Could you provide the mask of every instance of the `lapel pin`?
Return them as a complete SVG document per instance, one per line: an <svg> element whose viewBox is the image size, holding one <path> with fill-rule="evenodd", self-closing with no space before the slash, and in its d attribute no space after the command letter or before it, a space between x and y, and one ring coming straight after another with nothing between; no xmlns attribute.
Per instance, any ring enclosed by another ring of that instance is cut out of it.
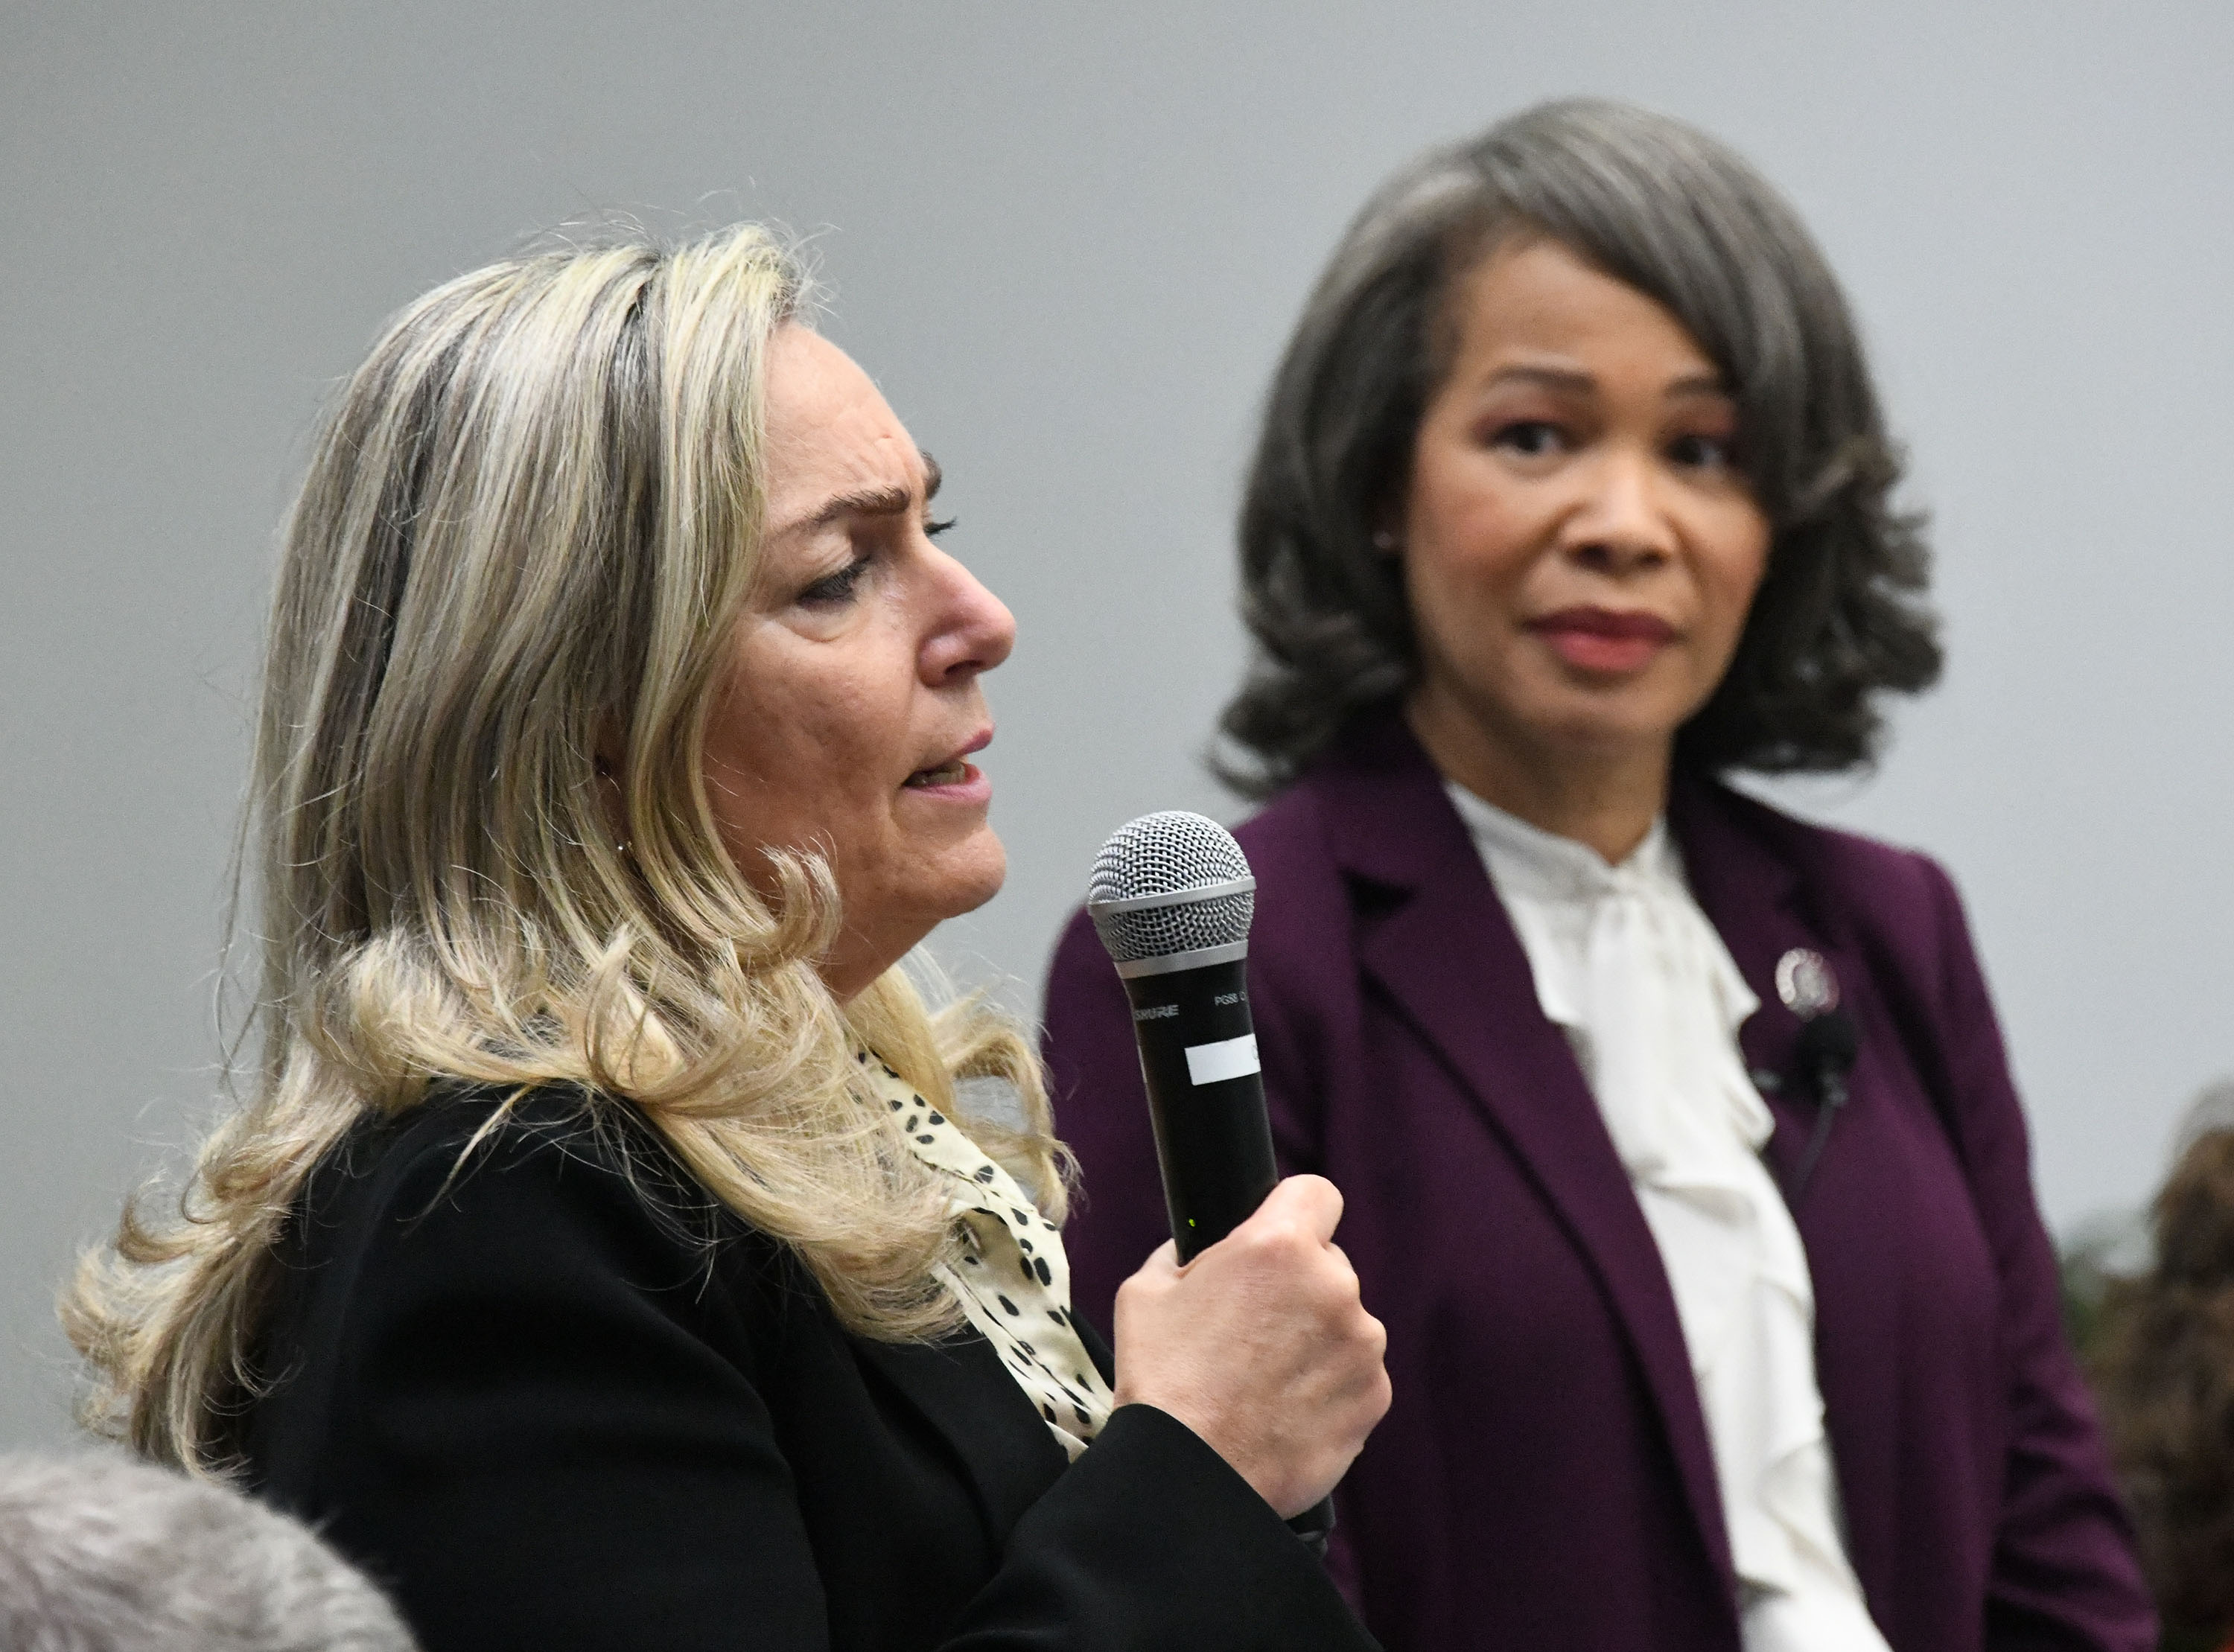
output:
<svg viewBox="0 0 2234 1652"><path fill-rule="evenodd" d="M1827 961L1817 951L1797 947L1785 952L1779 960L1773 975L1780 1001L1800 1021L1811 1021L1838 1008L1840 996L1837 977Z"/></svg>

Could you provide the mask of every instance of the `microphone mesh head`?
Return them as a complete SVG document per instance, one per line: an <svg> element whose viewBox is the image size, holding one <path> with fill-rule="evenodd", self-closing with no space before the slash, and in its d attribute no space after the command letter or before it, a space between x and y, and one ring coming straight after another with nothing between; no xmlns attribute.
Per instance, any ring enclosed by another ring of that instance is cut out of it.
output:
<svg viewBox="0 0 2234 1652"><path fill-rule="evenodd" d="M1247 858L1229 832L1208 817L1186 811L1161 811L1133 819L1111 834L1097 857L1089 885L1088 904L1175 894L1251 877ZM1120 963L1245 942L1253 916L1254 891L1242 891L1131 911L1092 913L1096 930L1114 960Z"/></svg>

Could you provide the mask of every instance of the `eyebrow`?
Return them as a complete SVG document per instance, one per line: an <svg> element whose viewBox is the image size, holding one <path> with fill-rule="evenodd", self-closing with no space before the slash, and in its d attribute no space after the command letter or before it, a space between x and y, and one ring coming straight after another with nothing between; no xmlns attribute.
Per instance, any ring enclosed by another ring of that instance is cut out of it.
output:
<svg viewBox="0 0 2234 1652"><path fill-rule="evenodd" d="M879 517L905 514L916 505L913 490L896 486L853 491L832 497L813 513L789 526L793 528L818 529L845 517ZM927 477L923 500L925 506L937 496L943 484L943 470L928 451L918 450Z"/></svg>
<svg viewBox="0 0 2234 1652"><path fill-rule="evenodd" d="M1486 382L1484 389L1515 380L1538 384L1548 389L1571 394L1589 394L1597 389L1596 381L1587 373L1566 369L1516 365L1499 369ZM1733 394L1721 376L1711 373L1689 375L1675 380L1668 386L1665 394L1672 397L1702 395L1728 397Z"/></svg>

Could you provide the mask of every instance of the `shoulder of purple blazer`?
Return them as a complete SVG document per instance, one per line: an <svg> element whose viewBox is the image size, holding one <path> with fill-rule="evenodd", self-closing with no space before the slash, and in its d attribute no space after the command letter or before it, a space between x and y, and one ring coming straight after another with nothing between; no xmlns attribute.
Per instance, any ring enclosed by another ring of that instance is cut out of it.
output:
<svg viewBox="0 0 2234 1652"><path fill-rule="evenodd" d="M1099 937L1081 906L1065 926L1049 959L1042 992L1040 1022L1040 1053L1051 1100L1061 1112L1081 1096L1099 1090L1088 1075L1106 1070L1127 1071L1132 1040L1120 985ZM1081 1131L1077 1115L1061 1120L1065 1136L1075 1136Z"/></svg>
<svg viewBox="0 0 2234 1652"><path fill-rule="evenodd" d="M1254 863L1261 852L1275 865L1292 861L1322 875L1336 891L1355 879L1399 891L1414 887L1452 858L1471 861L1474 852L1462 822L1443 793L1443 779L1401 716L1384 708L1362 715L1301 776L1236 832Z"/></svg>
<svg viewBox="0 0 2234 1652"><path fill-rule="evenodd" d="M1706 789L1708 808L1793 876L1796 898L1826 938L1857 948L1906 982L1911 991L1902 995L1914 1009L1930 1015L1944 992L1947 960L1972 950L1958 893L1949 872L1929 854L1852 832L1801 819L1770 804L1717 782Z"/></svg>
<svg viewBox="0 0 2234 1652"><path fill-rule="evenodd" d="M1355 915L1343 880L1331 860L1290 863L1284 876L1260 882L1257 913L1251 940L1251 975L1258 992L1260 1015L1268 1012L1267 996L1291 1012L1310 1006L1310 1013L1323 1015L1337 1000L1354 996L1355 989Z"/></svg>
<svg viewBox="0 0 2234 1652"><path fill-rule="evenodd" d="M1268 875L1279 879L1324 860L1328 855L1324 824L1316 788L1305 780L1290 786L1231 829L1249 859L1251 871L1262 883Z"/></svg>
<svg viewBox="0 0 2234 1652"><path fill-rule="evenodd" d="M1048 964L1046 988L1047 1013L1052 1015L1072 983L1081 983L1101 985L1102 976L1115 976L1113 966L1083 904L1073 911L1058 936Z"/></svg>
<svg viewBox="0 0 2234 1652"><path fill-rule="evenodd" d="M1707 788L1715 806L1737 827L1822 894L1828 893L1867 915L1936 919L1943 891L1951 888L1951 880L1938 863L1925 852L1840 828L1806 820L1769 803L1720 782Z"/></svg>

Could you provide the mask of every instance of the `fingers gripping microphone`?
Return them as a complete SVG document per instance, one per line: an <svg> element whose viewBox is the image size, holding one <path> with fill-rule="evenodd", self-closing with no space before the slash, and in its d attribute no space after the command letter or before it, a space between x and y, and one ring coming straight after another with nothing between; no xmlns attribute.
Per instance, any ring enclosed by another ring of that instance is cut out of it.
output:
<svg viewBox="0 0 2234 1652"><path fill-rule="evenodd" d="M1245 979L1247 935L1253 914L1255 882L1239 845L1218 824L1197 813L1168 810L1138 818L1113 833L1096 859L1087 909L1121 977L1131 1008L1173 1237L1182 1263L1226 1235L1257 1208L1277 1181Z"/></svg>
<svg viewBox="0 0 2234 1652"><path fill-rule="evenodd" d="M1187 811L1163 811L1140 817L1113 833L1096 858L1087 909L1122 982L1130 1005L1173 1239L1182 1263L1225 1237L1257 1209L1278 1180L1245 978L1247 937L1254 912L1255 881L1239 844L1218 823ZM1323 1554L1335 1518L1329 1499L1288 1524Z"/></svg>

